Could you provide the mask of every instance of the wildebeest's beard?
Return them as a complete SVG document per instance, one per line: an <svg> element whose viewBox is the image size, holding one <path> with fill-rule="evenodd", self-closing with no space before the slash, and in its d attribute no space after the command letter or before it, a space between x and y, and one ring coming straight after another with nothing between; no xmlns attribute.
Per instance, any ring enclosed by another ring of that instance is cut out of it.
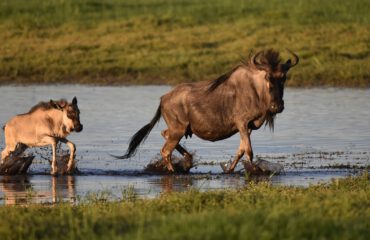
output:
<svg viewBox="0 0 370 240"><path fill-rule="evenodd" d="M274 131L274 122L276 115L276 113L268 112L267 112L265 120L265 126L269 126L270 130Z"/></svg>

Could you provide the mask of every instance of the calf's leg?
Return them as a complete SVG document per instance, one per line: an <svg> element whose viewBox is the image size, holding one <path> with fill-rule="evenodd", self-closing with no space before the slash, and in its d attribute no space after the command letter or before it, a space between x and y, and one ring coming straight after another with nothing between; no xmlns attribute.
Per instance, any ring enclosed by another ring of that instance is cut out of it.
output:
<svg viewBox="0 0 370 240"><path fill-rule="evenodd" d="M56 147L57 143L56 142L52 142L54 143L51 143L52 149L52 158L51 171L51 175L56 176L58 173L56 159Z"/></svg>
<svg viewBox="0 0 370 240"><path fill-rule="evenodd" d="M71 171L72 171L75 164L74 158L75 160L75 155L76 149L75 144L68 140L63 138L64 139L58 139L62 142L68 145L68 146L70 150L70 154L68 163L67 168L67 172L71 173Z"/></svg>
<svg viewBox="0 0 370 240"><path fill-rule="evenodd" d="M67 141L67 143L66 143L70 149L70 155L67 167L67 170L70 174L71 172L72 171L75 164L74 157L75 159L75 153L76 151L75 144L71 143L73 142Z"/></svg>

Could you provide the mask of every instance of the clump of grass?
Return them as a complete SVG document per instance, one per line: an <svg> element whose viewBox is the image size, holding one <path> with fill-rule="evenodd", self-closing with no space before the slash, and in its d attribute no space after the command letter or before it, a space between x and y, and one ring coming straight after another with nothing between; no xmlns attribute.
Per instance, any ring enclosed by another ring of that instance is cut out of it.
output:
<svg viewBox="0 0 370 240"><path fill-rule="evenodd" d="M242 238L279 239L366 239L370 232L369 227L370 207L369 202L370 190L369 177L366 173L360 177L352 177L336 180L329 184L311 186L307 188L287 187L274 187L265 182L257 183L251 182L245 189L202 192L192 189L183 193L164 194L154 199L137 199L133 201L110 202L102 201L94 201L86 204L72 205L61 203L54 206L31 205L26 208L17 206L12 207L0 206L0 214L8 217L0 219L0 234L3 239L43 239L47 238L70 239L102 238L115 239L161 239L165 238L178 239L238 239Z"/></svg>
<svg viewBox="0 0 370 240"><path fill-rule="evenodd" d="M80 199L82 204L83 203L85 204L92 203L105 203L112 199L112 195L111 191L107 190L101 190L103 191L92 192L88 192L84 197Z"/></svg>
<svg viewBox="0 0 370 240"><path fill-rule="evenodd" d="M301 57L301 63L291 71L289 86L339 86L366 87L370 85L370 71L368 67L370 60L369 1L362 0L344 1L264 0L260 1L226 0L215 0L210 2L155 0L132 0L124 1L112 0L100 2L91 0L77 1L70 0L60 1L20 0L2 2L0 10L0 37L2 41L0 48L0 84L15 83L74 83L107 85L108 84L171 84L213 79L227 71L239 62L241 57L246 57L252 48L254 51L272 47L283 51L288 46Z"/></svg>
<svg viewBox="0 0 370 240"><path fill-rule="evenodd" d="M129 185L121 189L122 198L120 199L124 202L133 202L138 199L138 195L135 191L135 189L133 185Z"/></svg>

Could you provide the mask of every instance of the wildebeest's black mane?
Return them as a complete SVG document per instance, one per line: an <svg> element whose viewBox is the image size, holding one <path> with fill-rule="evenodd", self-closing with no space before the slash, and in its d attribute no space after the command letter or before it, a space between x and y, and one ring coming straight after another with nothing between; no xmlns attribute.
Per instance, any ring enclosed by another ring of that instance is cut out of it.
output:
<svg viewBox="0 0 370 240"><path fill-rule="evenodd" d="M281 61L280 54L276 51L272 49L270 49L262 51L258 58L259 63L265 65L270 66L270 68L274 70L277 69ZM241 60L241 63L230 71L222 75L216 79L211 82L209 87L206 92L211 92L213 91L219 86L228 80L233 72L234 72L240 67L249 67L253 64L251 60L252 60L252 56L250 56L249 59L245 60Z"/></svg>
<svg viewBox="0 0 370 240"><path fill-rule="evenodd" d="M242 65L239 65L230 71L222 75L216 79L211 82L209 88L207 90L208 92L212 92L213 91L219 86L228 80L233 72L234 72Z"/></svg>
<svg viewBox="0 0 370 240"><path fill-rule="evenodd" d="M272 49L268 49L268 50L263 51L259 57L258 57L257 61L261 64L268 66L270 66L270 69L274 71L275 70L277 70L281 62L280 53Z"/></svg>
<svg viewBox="0 0 370 240"><path fill-rule="evenodd" d="M64 102L67 103L67 100L63 99L61 99L57 101L41 102L40 102L31 108L28 112L28 114L31 113L35 112L35 111L40 109L45 110L53 109L56 108L55 102L56 104Z"/></svg>

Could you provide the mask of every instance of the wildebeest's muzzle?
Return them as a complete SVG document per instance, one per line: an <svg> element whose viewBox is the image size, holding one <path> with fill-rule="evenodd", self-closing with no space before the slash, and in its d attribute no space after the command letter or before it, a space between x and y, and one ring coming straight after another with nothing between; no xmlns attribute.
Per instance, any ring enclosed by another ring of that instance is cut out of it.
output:
<svg viewBox="0 0 370 240"><path fill-rule="evenodd" d="M284 109L284 102L283 100L279 103L272 103L270 107L270 111L273 113L281 113Z"/></svg>
<svg viewBox="0 0 370 240"><path fill-rule="evenodd" d="M75 124L74 131L77 132L81 132L83 129L83 125L79 123L77 124Z"/></svg>

